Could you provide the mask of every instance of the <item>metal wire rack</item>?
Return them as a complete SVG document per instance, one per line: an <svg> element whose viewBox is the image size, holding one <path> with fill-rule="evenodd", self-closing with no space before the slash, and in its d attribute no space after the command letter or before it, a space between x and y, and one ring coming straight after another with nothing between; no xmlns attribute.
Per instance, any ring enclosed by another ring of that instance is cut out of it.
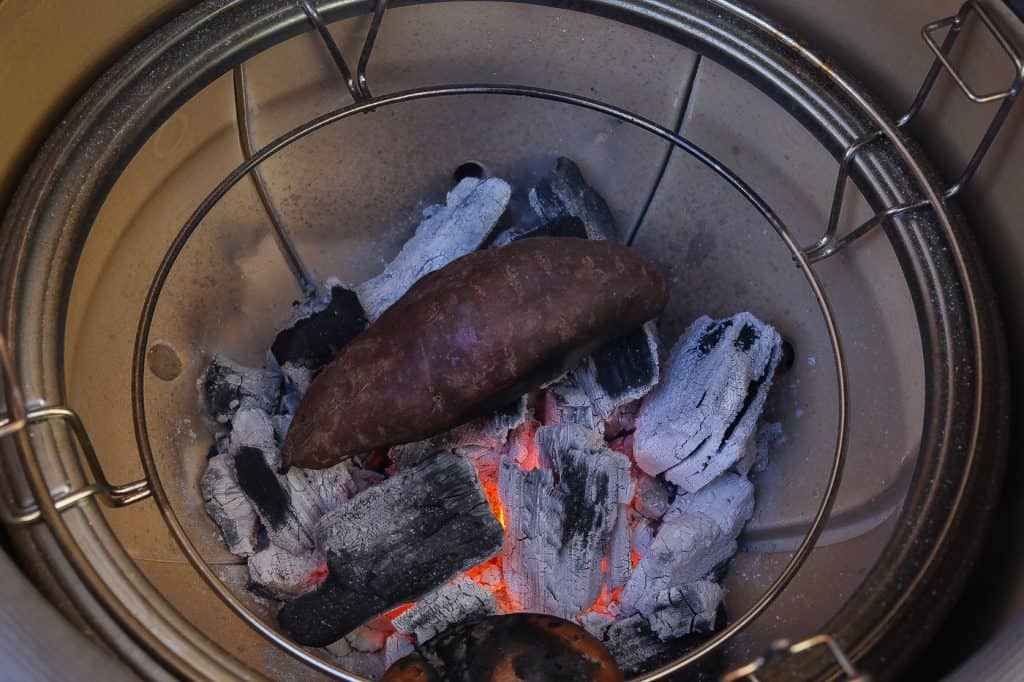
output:
<svg viewBox="0 0 1024 682"><path fill-rule="evenodd" d="M834 452L828 482L807 532L788 563L764 594L744 613L700 647L671 664L638 679L647 681L673 673L714 651L757 618L787 586L811 552L826 522L840 483L847 444L847 375L843 350L828 297L812 265L837 254L896 216L929 209L942 217L947 210L946 202L957 196L970 183L1024 86L1024 60L983 6L968 0L955 15L926 25L921 34L935 58L908 112L892 127L883 126L857 138L842 152L829 217L821 238L802 248L769 205L732 170L679 133L620 107L574 94L522 85L475 84L431 86L376 96L371 94L367 71L377 36L386 15L386 0L377 0L354 74L315 3L310 0L295 0L334 63L354 103L314 118L260 148L254 149L244 65L234 66L233 79L239 139L245 158L199 205L172 242L149 288L138 327L133 358L132 385L136 437L147 478L122 485L110 484L78 413L64 405L25 401L18 372L4 339L0 338L0 359L6 414L0 421L0 438L12 438L35 504L20 507L0 499L0 520L11 526L44 522L94 596L110 610L110 615L134 632L139 624L93 570L62 519L62 513L94 497L110 507L124 507L153 495L183 552L206 581L237 614L277 646L316 669L346 679L357 679L287 640L260 619L226 588L197 550L173 512L156 470L147 429L144 395L146 351L151 327L161 292L177 258L206 215L229 190L247 176L254 185L274 232L276 243L304 294L316 294L317 280L301 256L261 174L260 164L306 135L351 117L400 104L434 98L479 95L528 98L565 104L609 116L658 137L700 162L727 183L766 220L788 249L814 295L827 330L835 363L838 410ZM895 131L907 126L919 115L942 70L947 72L972 103L1001 103L957 182L940 194L925 189L924 199L885 208L846 234L837 234L847 185L863 149L885 140L906 152ZM1014 79L1005 90L980 95L972 89L948 55L971 14L975 14L1006 53L1014 68ZM50 488L28 432L32 426L45 422L66 423L94 481L80 488ZM815 647L827 647L849 679L859 679L848 657L831 636L824 634L793 644L779 643L765 656L725 676L725 680L753 679L761 669L783 656L795 656ZM140 637L139 643L160 660L189 669L180 655L150 638ZM729 6L750 21L762 21L738 7ZM941 44L935 41L936 32L949 29Z"/></svg>

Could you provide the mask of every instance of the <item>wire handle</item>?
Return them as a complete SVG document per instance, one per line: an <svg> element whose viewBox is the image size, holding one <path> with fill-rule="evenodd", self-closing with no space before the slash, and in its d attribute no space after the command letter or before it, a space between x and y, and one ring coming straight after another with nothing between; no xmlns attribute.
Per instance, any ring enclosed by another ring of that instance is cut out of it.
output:
<svg viewBox="0 0 1024 682"><path fill-rule="evenodd" d="M60 513L95 495L110 507L123 507L149 497L151 492L148 480L143 479L122 485L112 485L108 480L81 419L73 410L63 406L43 406L29 409L17 380L18 375L8 347L2 335L0 335L0 370L6 414L0 414L0 439L11 437L37 423L48 421L62 421L68 424L80 450L84 455L89 469L96 482L75 490L50 490L51 501ZM42 517L38 504L19 506L0 496L0 521L9 526L30 524L39 521Z"/></svg>
<svg viewBox="0 0 1024 682"><path fill-rule="evenodd" d="M750 663L727 673L721 678L721 682L738 682L745 679L754 682L758 682L757 672L771 664L786 658L823 646L827 648L835 661L841 669L847 682L871 682L871 677L856 670L845 653L832 637L826 634L820 634L795 643L783 639L773 642L765 654Z"/></svg>
<svg viewBox="0 0 1024 682"><path fill-rule="evenodd" d="M340 72L353 99L358 103L371 99L372 96L368 86L366 71L386 7L386 0L375 0L373 16L362 48L354 77L339 47L330 33L324 20L315 4L315 0L296 0L313 25Z"/></svg>
<svg viewBox="0 0 1024 682"><path fill-rule="evenodd" d="M1008 116L1010 110L1024 88L1024 57L982 5L975 0L966 0L955 15L929 23L922 28L921 36L935 57L908 111L897 122L897 128L904 128L918 116L933 88L939 74L943 70L949 73L965 96L977 105L1001 101L982 138L956 183L942 192L942 199L948 200L960 193L973 178ZM979 94L968 85L962 73L948 56L971 12L975 13L1011 61L1014 73L1013 81L1006 89L986 94ZM879 129L861 137L848 146L841 159L827 226L821 237L813 244L803 249L805 255L813 262L825 259L857 240L890 218L930 206L926 200L889 208L877 214L841 237L837 237L838 224L842 211L846 186L851 166L862 149L885 135ZM948 26L949 30L941 45L935 41L935 33Z"/></svg>

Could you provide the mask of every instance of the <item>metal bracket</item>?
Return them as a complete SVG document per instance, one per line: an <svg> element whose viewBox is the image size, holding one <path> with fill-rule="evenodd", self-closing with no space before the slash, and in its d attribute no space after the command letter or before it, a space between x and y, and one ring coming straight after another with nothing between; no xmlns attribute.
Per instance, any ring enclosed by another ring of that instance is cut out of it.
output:
<svg viewBox="0 0 1024 682"><path fill-rule="evenodd" d="M772 643L764 655L753 661L722 676L721 682L738 682L745 679L754 682L758 682L757 672L769 665L780 660L823 646L827 648L849 682L870 682L870 676L858 672L844 652L830 635L820 634L793 644L786 640L778 640Z"/></svg>
<svg viewBox="0 0 1024 682"><path fill-rule="evenodd" d="M331 35L324 20L315 4L315 0L296 0L313 25L341 74L352 97L358 103L369 100L372 96L368 86L366 71L386 7L386 0L376 0L370 25L362 49L354 77L338 45Z"/></svg>
<svg viewBox="0 0 1024 682"><path fill-rule="evenodd" d="M942 193L943 200L948 200L960 193L971 181L1024 87L1024 58L982 5L975 0L967 0L955 15L928 24L922 28L921 35L935 58L909 110L897 122L897 128L904 128L918 116L934 86L940 71L944 70L949 73L966 97L976 104L983 104L1001 101L982 138L956 183ZM968 84L949 55L965 23L973 11L1010 59L1014 70L1014 79L1007 89L983 95L976 93ZM885 135L879 130L867 134L852 143L845 151L841 160L828 223L823 234L816 242L802 250L811 262L820 261L836 253L868 233L892 217L929 206L926 200L889 208L877 214L841 237L836 235L844 201L844 196L851 166L862 149ZM949 30L941 45L935 42L934 34L945 27Z"/></svg>
<svg viewBox="0 0 1024 682"><path fill-rule="evenodd" d="M62 406L43 406L29 409L23 397L8 347L4 339L0 335L0 373L3 383L3 392L8 414L0 416L0 439L13 436L35 424L47 421L63 421L68 424L96 482L73 491L51 491L51 499L59 513L71 508L95 495L110 507L123 507L151 496L149 482L144 479L121 485L112 485L108 480L81 419L73 410ZM22 507L0 498L0 521L7 525L22 525L34 523L41 520L41 513L37 504Z"/></svg>

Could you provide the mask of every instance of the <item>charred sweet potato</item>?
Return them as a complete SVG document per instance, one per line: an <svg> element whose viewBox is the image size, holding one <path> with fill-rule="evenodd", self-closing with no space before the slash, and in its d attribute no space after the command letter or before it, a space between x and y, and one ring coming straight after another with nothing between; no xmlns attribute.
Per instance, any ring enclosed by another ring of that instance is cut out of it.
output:
<svg viewBox="0 0 1024 682"><path fill-rule="evenodd" d="M559 374L603 342L627 332L659 314L667 302L668 282L655 265L622 246L609 242L567 238L538 238L515 242L499 248L471 253L422 278L342 351L309 387L291 424L282 449L283 464L322 469L360 452L425 438L501 406Z"/></svg>

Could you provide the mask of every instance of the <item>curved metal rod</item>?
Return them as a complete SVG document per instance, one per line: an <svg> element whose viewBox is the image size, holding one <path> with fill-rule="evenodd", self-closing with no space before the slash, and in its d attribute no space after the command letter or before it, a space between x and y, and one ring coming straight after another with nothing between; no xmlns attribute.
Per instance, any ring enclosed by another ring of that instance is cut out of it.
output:
<svg viewBox="0 0 1024 682"><path fill-rule="evenodd" d="M841 479L847 443L847 412L848 394L844 356L830 305L810 262L793 239L785 225L763 199L737 175L706 151L673 131L651 120L606 103L574 94L528 86L468 84L419 88L370 99L321 115L275 139L234 170L204 199L178 233L164 257L148 290L138 328L133 355L132 382L135 432L143 463L162 514L187 557L210 586L251 626L294 657L320 670L348 680L362 679L338 669L304 650L269 627L227 590L205 562L172 512L153 459L146 422L144 391L145 350L160 294L179 255L203 219L226 193L259 164L296 141L326 126L354 115L397 104L443 96L494 95L526 97L573 105L610 116L667 140L711 169L745 198L770 224L786 245L811 288L825 321L835 363L839 410L833 464L825 490L808 531L783 570L755 604L736 620L698 648L671 664L635 679L647 682L679 670L711 652L753 621L785 588L796 574L812 550L829 516Z"/></svg>

